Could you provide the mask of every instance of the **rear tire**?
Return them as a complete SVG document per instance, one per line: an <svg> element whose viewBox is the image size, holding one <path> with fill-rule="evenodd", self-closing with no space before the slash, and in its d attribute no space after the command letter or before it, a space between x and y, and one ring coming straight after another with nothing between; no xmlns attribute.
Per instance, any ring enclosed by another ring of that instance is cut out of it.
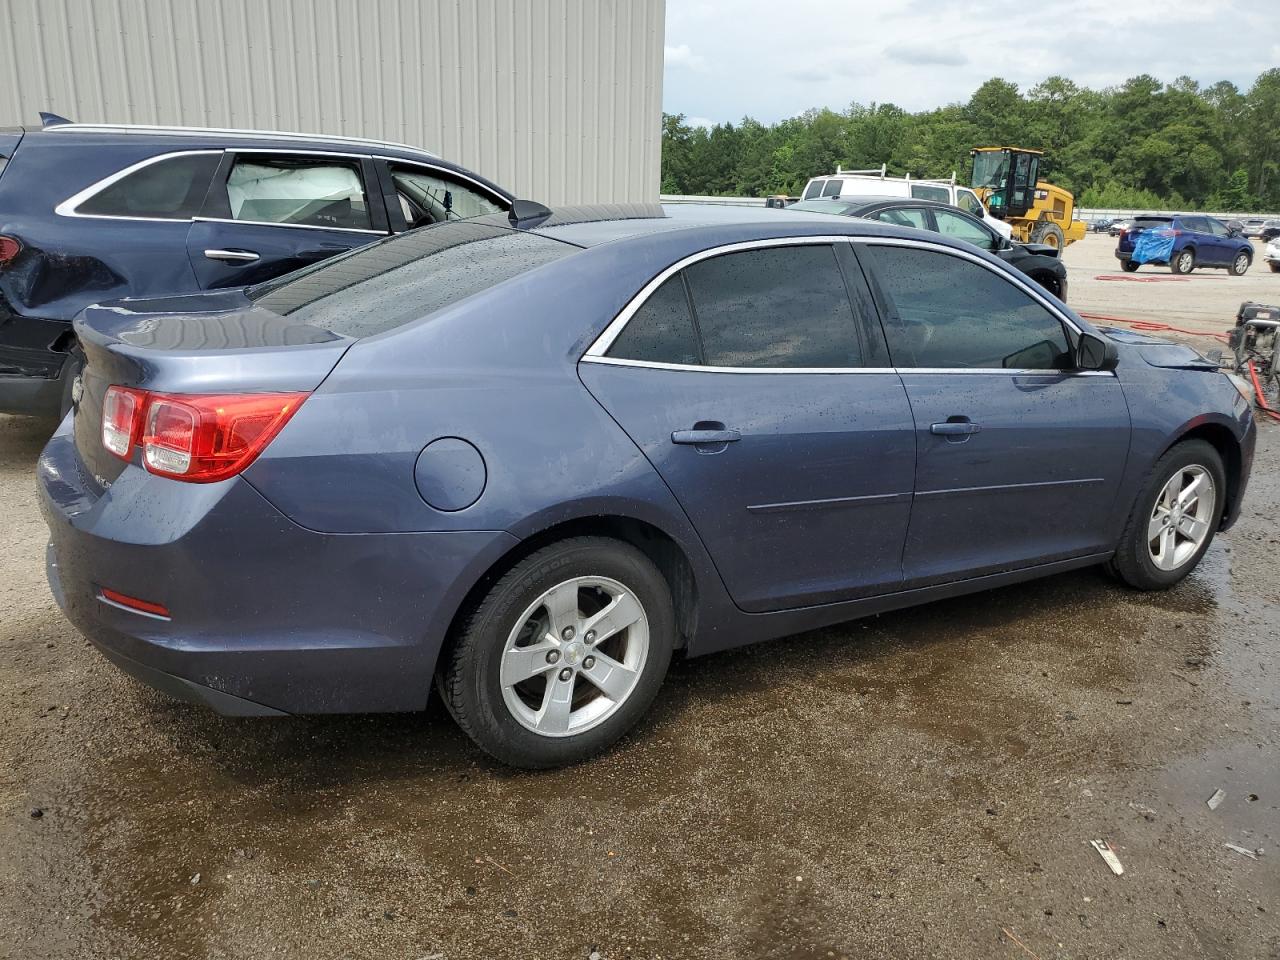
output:
<svg viewBox="0 0 1280 960"><path fill-rule="evenodd" d="M1122 261L1122 268L1124 272L1132 273L1137 271L1140 265L1131 259L1129 260Z"/></svg>
<svg viewBox="0 0 1280 960"><path fill-rule="evenodd" d="M1174 586L1194 569L1211 543L1222 517L1226 493L1226 479L1221 457L1213 446L1203 440L1188 440L1177 444L1160 457L1150 471L1123 530L1116 553L1107 568L1123 582L1139 590L1163 590ZM1187 499L1180 504L1176 495L1181 490ZM1186 491L1198 478L1199 486Z"/></svg>
<svg viewBox="0 0 1280 960"><path fill-rule="evenodd" d="M1171 258L1170 263L1170 268L1172 273L1181 275L1190 273L1195 269L1196 263L1194 250L1191 248L1184 248L1183 250L1175 252Z"/></svg>
<svg viewBox="0 0 1280 960"><path fill-rule="evenodd" d="M1268 264L1272 273L1280 273L1280 262L1272 261Z"/></svg>
<svg viewBox="0 0 1280 960"><path fill-rule="evenodd" d="M628 731L648 709L665 677L677 636L673 602L665 578L644 554L627 543L599 537L579 537L550 545L527 557L497 581L466 621L441 671L439 689L452 716L477 745L501 762L528 769L550 768L578 762L603 751ZM610 608L617 624L635 617L619 629L608 633Z"/></svg>
<svg viewBox="0 0 1280 960"><path fill-rule="evenodd" d="M1242 276L1246 274L1252 261L1247 253L1241 252L1235 258L1230 268L1230 272L1236 276Z"/></svg>

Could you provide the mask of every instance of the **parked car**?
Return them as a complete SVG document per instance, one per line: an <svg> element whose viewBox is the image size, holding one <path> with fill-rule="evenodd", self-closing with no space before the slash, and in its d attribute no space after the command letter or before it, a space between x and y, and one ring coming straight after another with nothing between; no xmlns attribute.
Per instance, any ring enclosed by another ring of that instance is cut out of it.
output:
<svg viewBox="0 0 1280 960"><path fill-rule="evenodd" d="M1174 274L1186 274L1197 268L1222 268L1237 276L1244 275L1251 264L1254 253L1252 243L1237 232L1232 232L1220 221L1210 216L1181 214L1173 216L1144 215L1134 218L1129 228L1120 237L1114 254L1126 272L1135 272L1140 264L1133 259L1135 244L1144 231L1167 230L1172 232L1172 247L1167 256L1147 262L1168 265Z"/></svg>
<svg viewBox="0 0 1280 960"><path fill-rule="evenodd" d="M1135 332L1099 331L1006 263L951 237L854 218L748 208L688 206L549 212L518 201L511 217L446 223L407 233L256 288L87 308L75 322L87 359L75 405L38 460L39 499L49 526L48 579L62 611L112 662L158 688L233 715L420 710L435 687L460 726L491 755L516 766L545 767L588 758L624 734L653 701L675 650L691 657L944 597L1101 563L1139 590L1177 584L1238 515L1256 444L1252 410L1233 381L1189 348Z"/></svg>
<svg viewBox="0 0 1280 960"><path fill-rule="evenodd" d="M884 166L876 170L861 170L845 171L838 167L835 174L812 178L807 184L801 196L801 200L842 199L853 196L862 197L873 196L930 200L954 206L982 220L998 233L1008 239L1012 237L1012 227L1004 221L991 215L973 190L953 181L935 180L924 180L908 177L888 176Z"/></svg>
<svg viewBox="0 0 1280 960"><path fill-rule="evenodd" d="M1243 225L1242 229L1245 236L1252 238L1256 237L1261 238L1262 231L1266 223L1266 219L1261 217L1251 217L1243 219Z"/></svg>
<svg viewBox="0 0 1280 960"><path fill-rule="evenodd" d="M1265 248L1264 255L1264 262L1266 262L1272 272L1280 273L1280 235L1268 242Z"/></svg>
<svg viewBox="0 0 1280 960"><path fill-rule="evenodd" d="M909 227L937 232L971 243L1013 265L1062 300L1066 300L1068 284L1066 266L1060 258L1058 248L1043 244L1022 244L1010 241L988 227L986 223L947 204L923 200L894 199L873 196L801 201L787 209L859 217Z"/></svg>
<svg viewBox="0 0 1280 960"><path fill-rule="evenodd" d="M1092 220L1089 227L1090 232L1099 232L1097 233L1107 232L1116 221L1111 218L1107 218L1103 217Z"/></svg>
<svg viewBox="0 0 1280 960"><path fill-rule="evenodd" d="M1264 222L1258 233L1258 238L1266 242L1268 242L1280 236L1280 220L1275 219L1271 219Z"/></svg>
<svg viewBox="0 0 1280 960"><path fill-rule="evenodd" d="M1132 223L1131 219L1121 219L1112 222L1107 229L1110 236L1115 237L1122 236Z"/></svg>
<svg viewBox="0 0 1280 960"><path fill-rule="evenodd" d="M420 149L377 141L258 131L83 125L48 116L44 128L0 130L0 412L50 414L67 405L77 363L71 359L71 319L86 305L108 299L186 293L260 282L414 226L508 210L512 194L482 177Z"/></svg>

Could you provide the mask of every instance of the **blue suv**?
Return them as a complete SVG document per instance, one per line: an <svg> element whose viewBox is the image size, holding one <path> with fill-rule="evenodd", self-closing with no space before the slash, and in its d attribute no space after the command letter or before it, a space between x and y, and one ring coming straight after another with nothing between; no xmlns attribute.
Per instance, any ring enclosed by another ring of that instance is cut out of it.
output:
<svg viewBox="0 0 1280 960"><path fill-rule="evenodd" d="M492 182L418 148L370 140L258 131L83 125L44 114L42 129L0 128L0 412L51 415L68 408L78 362L70 320L88 304L125 298L149 297L255 284L414 227L508 211L514 196Z"/></svg>
<svg viewBox="0 0 1280 960"><path fill-rule="evenodd" d="M1238 230L1233 230L1217 219L1203 215L1183 215L1165 216L1143 215L1134 218L1132 222L1120 235L1115 254L1126 272L1135 272L1142 263L1167 264L1174 274L1187 274L1198 267L1222 268L1237 276L1245 275L1251 264L1254 253L1252 243ZM1152 244L1154 256L1144 256L1144 250L1137 247L1141 236L1150 232L1159 232L1162 243Z"/></svg>

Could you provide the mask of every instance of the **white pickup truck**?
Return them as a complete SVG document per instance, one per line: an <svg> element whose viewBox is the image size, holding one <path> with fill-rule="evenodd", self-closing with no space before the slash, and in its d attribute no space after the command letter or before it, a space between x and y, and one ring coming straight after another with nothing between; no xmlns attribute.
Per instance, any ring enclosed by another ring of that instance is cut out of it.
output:
<svg viewBox="0 0 1280 960"><path fill-rule="evenodd" d="M888 176L885 167L868 170L842 170L838 165L835 173L813 178L808 182L802 195L803 200L880 196L907 197L937 201L955 206L981 219L1008 240L1013 230L1007 223L990 215L972 189L956 184L955 180L929 180Z"/></svg>

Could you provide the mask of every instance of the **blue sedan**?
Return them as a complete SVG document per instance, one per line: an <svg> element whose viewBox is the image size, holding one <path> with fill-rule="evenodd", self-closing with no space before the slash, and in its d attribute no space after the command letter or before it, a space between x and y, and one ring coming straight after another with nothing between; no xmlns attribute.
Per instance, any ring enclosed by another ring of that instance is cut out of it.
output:
<svg viewBox="0 0 1280 960"><path fill-rule="evenodd" d="M39 459L51 589L68 618L120 668L175 696L239 715L421 710L434 684L455 719L483 750L512 765L548 768L600 752L635 724L656 696L673 654L695 656L906 606L1098 564L1139 590L1170 588L1188 574L1240 510L1256 441L1251 408L1234 382L1188 348L1146 336L1095 329L1036 284L990 255L935 233L817 214L701 207L625 207L557 211L517 200L510 214L423 228L253 288L87 308L74 325L87 360L68 416Z"/></svg>

